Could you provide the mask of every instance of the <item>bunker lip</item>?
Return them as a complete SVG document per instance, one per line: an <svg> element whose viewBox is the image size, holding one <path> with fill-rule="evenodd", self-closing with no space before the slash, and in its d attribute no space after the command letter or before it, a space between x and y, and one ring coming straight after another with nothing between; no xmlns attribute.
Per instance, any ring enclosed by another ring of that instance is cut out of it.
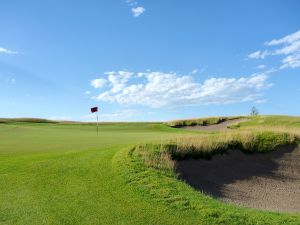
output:
<svg viewBox="0 0 300 225"><path fill-rule="evenodd" d="M209 125L200 125L190 126L186 126L174 127L177 128L191 130L211 131L220 131L228 129L227 127L234 124L239 124L237 123L243 122L249 120L246 118L239 118L237 119L233 119L224 121L217 124Z"/></svg>
<svg viewBox="0 0 300 225"><path fill-rule="evenodd" d="M214 155L211 160L203 159L189 159L176 162L175 168L180 178L196 189L223 201L229 203L255 208L274 211L287 212L300 212L300 148L295 145L285 146L280 147L274 151L266 153L256 153L246 154L238 150L231 150L224 154Z"/></svg>

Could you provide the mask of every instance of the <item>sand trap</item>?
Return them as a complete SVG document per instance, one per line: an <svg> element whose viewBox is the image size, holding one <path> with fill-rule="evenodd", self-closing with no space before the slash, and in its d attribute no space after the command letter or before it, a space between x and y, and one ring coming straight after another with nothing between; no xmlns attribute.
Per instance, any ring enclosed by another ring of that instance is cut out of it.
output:
<svg viewBox="0 0 300 225"><path fill-rule="evenodd" d="M255 208L264 209L275 211L296 212L300 212L300 148L295 146L288 146L269 153L264 153L245 154L240 151L236 150L231 151L227 154L213 156L212 160L200 159L195 160L191 159L176 162L176 171L180 174L180 178L184 180L192 186L205 193L213 196L223 201Z"/></svg>
<svg viewBox="0 0 300 225"><path fill-rule="evenodd" d="M240 118L238 119L228 120L220 123L218 124L203 126L199 125L193 126L186 126L180 128L182 129L195 130L212 131L220 131L228 129L227 127L230 125L231 125L246 121L249 120L246 118Z"/></svg>

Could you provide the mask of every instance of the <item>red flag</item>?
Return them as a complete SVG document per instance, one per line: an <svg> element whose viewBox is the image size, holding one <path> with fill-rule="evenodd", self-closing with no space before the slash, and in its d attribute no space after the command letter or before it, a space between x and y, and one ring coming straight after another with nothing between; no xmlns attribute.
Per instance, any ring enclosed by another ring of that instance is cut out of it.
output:
<svg viewBox="0 0 300 225"><path fill-rule="evenodd" d="M91 110L92 113L98 112L98 107L92 107Z"/></svg>

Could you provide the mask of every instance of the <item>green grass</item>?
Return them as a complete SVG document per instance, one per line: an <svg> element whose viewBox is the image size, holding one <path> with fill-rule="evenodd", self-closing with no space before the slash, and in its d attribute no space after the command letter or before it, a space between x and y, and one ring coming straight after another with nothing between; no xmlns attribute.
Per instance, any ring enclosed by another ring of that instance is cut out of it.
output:
<svg viewBox="0 0 300 225"><path fill-rule="evenodd" d="M241 124L241 125L246 126L258 126L256 125L263 126L276 126L295 127L300 128L300 117L295 117L278 115L274 115L272 116L253 116L251 120L246 121L242 123Z"/></svg>
<svg viewBox="0 0 300 225"><path fill-rule="evenodd" d="M15 121L0 124L0 224L223 224L296 224L300 222L299 214L286 214L267 212L242 208L225 204L197 192L183 182L179 181L171 170L160 169L149 167L136 155L132 151L132 147L137 144L160 143L170 139L188 138L192 136L211 136L215 134L204 134L172 129L165 125L158 123L142 123L104 124L100 126L100 134L96 137L96 126L87 124L73 124L37 123L22 121Z"/></svg>

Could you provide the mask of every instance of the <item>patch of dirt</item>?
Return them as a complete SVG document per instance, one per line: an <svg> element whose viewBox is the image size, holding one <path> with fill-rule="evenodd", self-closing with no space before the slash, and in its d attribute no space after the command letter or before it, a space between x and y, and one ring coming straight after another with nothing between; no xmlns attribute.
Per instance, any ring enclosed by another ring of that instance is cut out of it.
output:
<svg viewBox="0 0 300 225"><path fill-rule="evenodd" d="M232 150L225 154L213 156L211 160L203 159L191 159L176 162L176 171L179 175L179 177L198 190L217 198L225 202L256 208L274 211L291 212L300 212L300 148L296 146L286 146L279 149L268 153L260 153L246 154L238 150Z"/></svg>
<svg viewBox="0 0 300 225"><path fill-rule="evenodd" d="M219 123L219 124L208 125L204 126L202 125L190 126L186 126L180 128L182 129L194 130L209 131L222 131L228 129L227 127L231 125L246 121L249 120L246 118L241 118L237 119L229 120Z"/></svg>

